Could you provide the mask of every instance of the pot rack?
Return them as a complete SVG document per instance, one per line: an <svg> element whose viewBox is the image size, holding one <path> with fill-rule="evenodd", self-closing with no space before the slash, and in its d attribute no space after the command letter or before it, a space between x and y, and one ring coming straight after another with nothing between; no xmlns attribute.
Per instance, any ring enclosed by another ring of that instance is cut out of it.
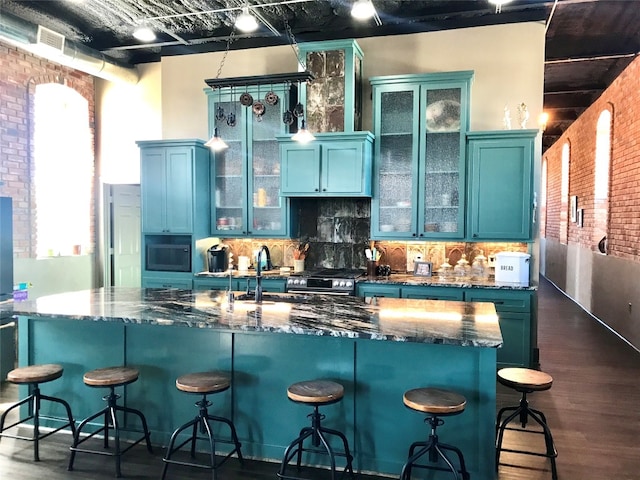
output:
<svg viewBox="0 0 640 480"><path fill-rule="evenodd" d="M311 82L316 78L313 74L307 71L302 72L282 73L275 74L237 77L205 79L205 83L212 89L231 87L244 87L251 86L270 85L283 83L296 83Z"/></svg>

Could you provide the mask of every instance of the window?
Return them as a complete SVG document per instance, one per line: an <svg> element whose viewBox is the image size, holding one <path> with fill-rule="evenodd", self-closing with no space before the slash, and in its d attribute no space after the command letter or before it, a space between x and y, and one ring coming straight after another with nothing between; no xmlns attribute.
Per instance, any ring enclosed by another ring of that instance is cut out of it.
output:
<svg viewBox="0 0 640 480"><path fill-rule="evenodd" d="M90 240L93 173L93 158L88 103L78 92L64 85L56 84L42 84L36 86L34 104L34 177L36 204L36 226L37 232L36 251L37 257L78 254L89 248Z"/></svg>
<svg viewBox="0 0 640 480"><path fill-rule="evenodd" d="M607 235L608 211L609 184L611 151L611 112L608 110L603 110L600 115L597 124L596 133L594 204L594 219L593 240L594 248L597 248L602 239ZM599 251L606 253L603 248Z"/></svg>

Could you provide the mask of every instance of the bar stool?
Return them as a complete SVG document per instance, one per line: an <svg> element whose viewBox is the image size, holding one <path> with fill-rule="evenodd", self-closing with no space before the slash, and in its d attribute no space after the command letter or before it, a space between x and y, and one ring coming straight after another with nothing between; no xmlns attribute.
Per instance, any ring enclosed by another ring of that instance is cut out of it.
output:
<svg viewBox="0 0 640 480"><path fill-rule="evenodd" d="M179 427L172 435L168 446L166 455L163 459L164 465L161 479L165 478L169 464L173 464L208 469L212 470L213 480L217 479L217 468L224 464L235 452L241 464L243 460L240 443L237 436L234 424L227 418L212 415L208 413L208 407L212 405L211 401L207 400L207 395L218 393L225 391L230 388L230 379L223 372L209 372L191 373L179 377L176 381L176 388L183 392L203 395L201 399L194 404L200 409L198 415L192 420ZM195 458L196 440L207 440L209 444L210 463L206 464L174 460L170 458L187 443L191 443L190 450L191 457ZM211 427L210 421L220 422L227 425L231 433L231 440L215 438ZM234 445L234 447L220 462L216 462L215 446L216 442ZM191 436L177 446L174 445L180 433L192 427ZM199 433L207 437L198 436Z"/></svg>
<svg viewBox="0 0 640 480"><path fill-rule="evenodd" d="M40 392L39 384L49 382L60 378L63 373L63 367L56 364L43 364L17 368L7 373L7 381L20 385L28 385L29 395L25 398L10 406L0 417L0 439L4 437L30 441L34 441L34 461L39 461L39 441L69 426L72 433L75 434L75 424L69 404L61 399L45 395ZM40 410L42 400L60 404L66 409L67 419L62 419L41 415ZM10 411L27 403L29 407L29 415L6 427L4 425L7 416ZM33 420L33 433L31 437L27 437L5 433L4 431L30 420ZM40 431L40 419L63 421L63 425L56 429L43 434Z"/></svg>
<svg viewBox="0 0 640 480"><path fill-rule="evenodd" d="M498 370L497 379L502 385L514 389L522 394L519 405L502 408L497 415L496 468L498 468L501 451L507 452L545 457L550 459L552 470L552 480L557 480L557 474L556 463L557 451L545 416L541 411L530 408L527 399L527 394L532 392L550 390L554 379L545 372L524 368L506 368ZM546 453L541 453L523 450L502 448L503 436L506 429L529 433L544 434ZM533 419L543 430L526 430L527 423L529 418ZM517 418L522 427L508 427L509 422ZM503 413L514 411L502 421Z"/></svg>
<svg viewBox="0 0 640 480"><path fill-rule="evenodd" d="M410 480L412 468L420 468L445 471L451 471L455 479L459 479L461 474L463 480L468 480L470 476L466 469L463 454L457 447L440 442L436 431L437 427L443 425L444 421L439 417L458 415L464 411L466 404L465 397L452 391L435 388L417 388L405 392L403 397L404 405L413 410L426 413L430 415L424 421L431 426L431 432L427 441L414 442L410 447L407 461L403 467L400 478L402 480ZM448 468L439 467L434 465L422 464L417 463L420 458L428 454L429 462L436 463L440 457L446 464ZM461 468L456 468L444 451L450 451L456 454ZM415 453L418 447L422 447Z"/></svg>
<svg viewBox="0 0 640 480"><path fill-rule="evenodd" d="M71 453L68 470L72 471L76 452L113 456L115 460L116 476L121 478L121 456L143 440L146 440L147 449L151 453L150 435L145 417L139 410L128 407L117 405L117 400L121 396L115 393L115 388L127 385L137 381L139 374L137 369L126 367L107 367L86 372L83 377L84 383L91 387L107 387L111 392L102 398L107 402L107 406L98 412L88 417L81 422L75 432L72 446L70 447ZM100 432L104 432L104 449L109 448L109 432L112 428L115 446L115 452L106 452L102 450L94 450L86 448L79 448L79 445ZM134 415L140 419L143 431L120 427L118 423L116 412ZM143 433L143 436L125 448L121 449L120 436L121 431ZM83 429L92 421L100 417L104 417L103 426L81 439L80 436Z"/></svg>
<svg viewBox="0 0 640 480"><path fill-rule="evenodd" d="M295 402L313 406L313 412L307 416L311 418L311 426L302 428L299 435L286 449L278 475L280 479L301 480L301 477L286 475L286 469L290 461L297 456L296 464L299 471L301 466L302 452L309 452L327 454L330 459L332 480L336 480L336 456L345 457L346 465L342 475L347 472L354 478L352 463L353 459L345 435L339 431L321 426L321 422L326 416L319 413L319 407L339 402L344 397L344 389L342 385L336 382L324 380L301 381L289 386L287 390L288 398ZM339 438L343 445L343 451L336 452L329 444L326 435L332 435ZM311 446L304 449L303 442L311 436Z"/></svg>

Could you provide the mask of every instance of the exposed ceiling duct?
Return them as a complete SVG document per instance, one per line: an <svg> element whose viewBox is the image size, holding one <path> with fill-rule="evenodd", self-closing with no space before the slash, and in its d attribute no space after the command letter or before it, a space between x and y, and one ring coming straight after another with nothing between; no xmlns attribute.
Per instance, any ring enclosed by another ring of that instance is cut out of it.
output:
<svg viewBox="0 0 640 480"><path fill-rule="evenodd" d="M106 57L103 53L64 37L56 32L23 20L10 14L3 12L0 16L0 39L10 44L52 61L107 80L117 82L138 83L139 75L136 68L116 62Z"/></svg>

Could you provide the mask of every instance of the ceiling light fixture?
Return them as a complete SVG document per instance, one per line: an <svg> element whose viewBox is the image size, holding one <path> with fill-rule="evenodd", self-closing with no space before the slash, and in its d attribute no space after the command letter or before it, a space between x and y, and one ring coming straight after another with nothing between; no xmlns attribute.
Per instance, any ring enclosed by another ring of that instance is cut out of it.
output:
<svg viewBox="0 0 640 480"><path fill-rule="evenodd" d="M382 23L372 2L372 0L356 0L352 6L351 12L351 16L358 20L367 20L373 17L377 25L381 27Z"/></svg>
<svg viewBox="0 0 640 480"><path fill-rule="evenodd" d="M549 118L549 114L546 112L542 112L538 117L538 124L541 130L545 132L547 125Z"/></svg>
<svg viewBox="0 0 640 480"><path fill-rule="evenodd" d="M205 146L209 147L215 152L219 152L228 148L228 145L224 141L219 135L217 126L214 130L214 135L210 140L205 143Z"/></svg>
<svg viewBox="0 0 640 480"><path fill-rule="evenodd" d="M495 13L501 13L502 9L502 5L508 3L512 1L513 0L488 0L489 2L490 3L495 5L496 7L496 9Z"/></svg>
<svg viewBox="0 0 640 480"><path fill-rule="evenodd" d="M249 33L254 31L258 29L259 25L256 19L249 11L249 7L245 5L242 9L241 14L237 16L235 23L236 28L241 31L245 33Z"/></svg>
<svg viewBox="0 0 640 480"><path fill-rule="evenodd" d="M306 144L314 140L315 140L315 136L311 132L305 128L306 124L305 120L303 119L301 124L301 128L291 137L292 140L302 144Z"/></svg>
<svg viewBox="0 0 640 480"><path fill-rule="evenodd" d="M145 25L140 25L134 30L133 35L135 38L143 42L150 42L156 39L156 36L152 29Z"/></svg>

